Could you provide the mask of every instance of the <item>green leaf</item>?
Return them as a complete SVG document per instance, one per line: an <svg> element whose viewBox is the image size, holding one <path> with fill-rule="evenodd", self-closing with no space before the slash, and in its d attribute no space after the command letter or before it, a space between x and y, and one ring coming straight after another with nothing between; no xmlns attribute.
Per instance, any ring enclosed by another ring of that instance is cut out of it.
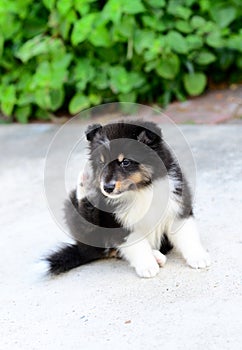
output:
<svg viewBox="0 0 242 350"><path fill-rule="evenodd" d="M132 85L132 89L136 89L140 87L145 83L145 79L142 73L140 72L130 72L128 73L129 79L128 77L129 81L129 84Z"/></svg>
<svg viewBox="0 0 242 350"><path fill-rule="evenodd" d="M201 12L203 13L208 12L211 6L211 2L207 0L200 0L199 3L199 4L201 8Z"/></svg>
<svg viewBox="0 0 242 350"><path fill-rule="evenodd" d="M148 30L139 30L139 29L135 31L134 40L134 45L135 51L139 54L141 54L144 49L148 48L152 47L155 39L155 35L154 31Z"/></svg>
<svg viewBox="0 0 242 350"><path fill-rule="evenodd" d="M242 33L240 34L230 35L229 39L227 43L227 47L234 50L239 50L237 51L242 52Z"/></svg>
<svg viewBox="0 0 242 350"><path fill-rule="evenodd" d="M174 54L171 54L170 56L164 57L159 60L159 64L157 65L156 70L159 76L166 79L174 79L177 74L178 74L180 67L180 62L178 56Z"/></svg>
<svg viewBox="0 0 242 350"><path fill-rule="evenodd" d="M77 92L72 98L69 104L69 111L72 115L75 114L76 114L85 109L89 107L90 107L90 102L89 98L81 93Z"/></svg>
<svg viewBox="0 0 242 350"><path fill-rule="evenodd" d="M68 72L67 68L72 58L72 54L67 54L63 56L58 56L54 58L54 61L43 61L38 65L35 73L32 79L30 86L31 91L37 88L42 87L50 88L54 90L58 90L61 85L66 81L68 76Z"/></svg>
<svg viewBox="0 0 242 350"><path fill-rule="evenodd" d="M186 0L184 1L184 5L186 5L188 7L192 6L193 4L197 2L197 0Z"/></svg>
<svg viewBox="0 0 242 350"><path fill-rule="evenodd" d="M57 69L57 67L54 67L53 63L51 66L51 79L49 83L45 85L47 86L54 90L59 89L59 87L63 85L63 83L67 81L68 71L68 70L64 68L65 69Z"/></svg>
<svg viewBox="0 0 242 350"><path fill-rule="evenodd" d="M191 19L191 23L190 21L192 27L195 29L202 27L205 25L206 21L203 17L199 16L195 16L197 15L193 16Z"/></svg>
<svg viewBox="0 0 242 350"><path fill-rule="evenodd" d="M1 94L0 99L1 105L1 109L4 115L9 116L11 116L12 113L16 102L16 88L14 85L11 85L7 86L2 86L1 89Z"/></svg>
<svg viewBox="0 0 242 350"><path fill-rule="evenodd" d="M186 40L179 32L173 31L171 31L167 34L166 39L166 40L170 48L175 51L175 52L184 54L188 52L188 48Z"/></svg>
<svg viewBox="0 0 242 350"><path fill-rule="evenodd" d="M54 89L58 89L62 84L68 80L68 71L67 66L68 66L70 61L70 57L63 57L58 59L60 60L57 63L56 60L53 62L51 62L50 67L51 71L50 72L51 80L49 86Z"/></svg>
<svg viewBox="0 0 242 350"><path fill-rule="evenodd" d="M31 104L35 102L35 97L33 92L29 92L26 88L26 90L21 89L23 90L21 91L17 102L18 106L24 106L28 104Z"/></svg>
<svg viewBox="0 0 242 350"><path fill-rule="evenodd" d="M49 61L43 61L38 65L35 73L32 80L31 85L31 89L34 90L39 87L50 87L52 83L52 78L51 65Z"/></svg>
<svg viewBox="0 0 242 350"><path fill-rule="evenodd" d="M52 114L44 109L42 109L38 107L36 111L35 115L38 119L47 121L51 120Z"/></svg>
<svg viewBox="0 0 242 350"><path fill-rule="evenodd" d="M90 11L91 3L96 1L94 0L74 0L74 7L77 12L79 12L80 15L83 16L89 13Z"/></svg>
<svg viewBox="0 0 242 350"><path fill-rule="evenodd" d="M206 41L209 46L216 48L221 48L225 46L226 44L225 40L222 37L220 32L219 31L215 31L211 33L207 36L207 37Z"/></svg>
<svg viewBox="0 0 242 350"><path fill-rule="evenodd" d="M166 0L145 0L145 2L148 3L146 4L155 8L162 8L166 6Z"/></svg>
<svg viewBox="0 0 242 350"><path fill-rule="evenodd" d="M133 1L127 0L118 0L121 2L122 6L122 11L123 13L132 14L137 14L145 11L145 7L143 5L141 0L131 0Z"/></svg>
<svg viewBox="0 0 242 350"><path fill-rule="evenodd" d="M218 27L217 26L214 22L210 21L206 21L204 25L198 28L197 29L196 35L197 34L199 36L206 36L210 33L215 32L213 31L217 31Z"/></svg>
<svg viewBox="0 0 242 350"><path fill-rule="evenodd" d="M235 7L226 5L227 4L223 3L213 6L211 6L210 12L212 17L216 23L217 23L220 28L224 28L231 24L236 18L237 14Z"/></svg>
<svg viewBox="0 0 242 350"><path fill-rule="evenodd" d="M34 93L35 97L35 102L39 107L45 109L43 110L47 110L51 109L51 101L49 93L49 89L45 88L41 87L43 88L40 88L36 89Z"/></svg>
<svg viewBox="0 0 242 350"><path fill-rule="evenodd" d="M52 10L54 8L56 0L43 0L43 3L47 9Z"/></svg>
<svg viewBox="0 0 242 350"><path fill-rule="evenodd" d="M71 36L71 40L73 45L75 46L87 39L94 27L95 20L97 19L97 13L90 13L79 20L75 22L73 30Z"/></svg>
<svg viewBox="0 0 242 350"><path fill-rule="evenodd" d="M48 110L55 111L63 104L64 98L64 91L62 87L58 89L52 89L40 87L35 92L35 101L39 107L45 110Z"/></svg>
<svg viewBox="0 0 242 350"><path fill-rule="evenodd" d="M93 81L93 85L97 88L101 90L107 89L109 85L109 81L106 67L103 67L100 65L99 69L95 78Z"/></svg>
<svg viewBox="0 0 242 350"><path fill-rule="evenodd" d="M195 73L197 72L193 73L185 74L183 78L185 88L189 95L194 96L201 94L204 90L206 85L207 80L206 76L202 73Z"/></svg>
<svg viewBox="0 0 242 350"><path fill-rule="evenodd" d="M126 38L130 38L132 36L135 25L135 20L133 16L128 15L124 15L122 18L120 25L121 26L116 26L116 27L118 31L122 36Z"/></svg>
<svg viewBox="0 0 242 350"><path fill-rule="evenodd" d="M51 89L49 93L50 95L50 104L51 102L50 110L55 111L63 104L64 98L64 92L63 88L58 88L60 89Z"/></svg>
<svg viewBox="0 0 242 350"><path fill-rule="evenodd" d="M132 84L130 84L129 77L129 75L125 68L121 66L117 66L113 67L110 67L109 73L110 79L110 84L111 90L115 93L128 93L130 92L132 88Z"/></svg>
<svg viewBox="0 0 242 350"><path fill-rule="evenodd" d="M69 11L72 8L73 4L72 6L72 1L60 0L58 0L56 4L57 9L60 14L65 16Z"/></svg>
<svg viewBox="0 0 242 350"><path fill-rule="evenodd" d="M131 0L133 1L127 0L118 0L120 1L114 0L108 0L103 9L102 14L103 19L107 20L111 20L114 23L119 23L122 16L122 14L130 14L134 15L145 11L145 7L143 5L141 0Z"/></svg>
<svg viewBox="0 0 242 350"><path fill-rule="evenodd" d="M167 28L165 24L160 19L152 14L152 15L149 16L147 15L142 16L142 20L144 25L144 27L149 27L156 31L160 31L161 32L166 30Z"/></svg>
<svg viewBox="0 0 242 350"><path fill-rule="evenodd" d="M26 62L31 58L39 55L48 53L49 49L49 38L43 36L43 35L39 35L25 42L15 54L15 56L25 63Z"/></svg>
<svg viewBox="0 0 242 350"><path fill-rule="evenodd" d="M131 90L139 87L143 85L145 81L145 79L142 73L134 72L127 72L124 67L118 66L114 67L111 67L109 71L110 79L110 86L112 90L113 91L117 93L126 94L130 92Z"/></svg>
<svg viewBox="0 0 242 350"><path fill-rule="evenodd" d="M94 46L101 47L108 47L112 45L110 34L106 27L102 26L98 26L93 30L92 31L89 36L89 40Z"/></svg>
<svg viewBox="0 0 242 350"><path fill-rule="evenodd" d="M56 57L57 55L59 56L65 52L65 49L63 44L61 40L57 38L45 37L43 35L39 35L25 42L15 54L16 57L20 59L25 63L26 62L35 56L43 55L48 53Z"/></svg>
<svg viewBox="0 0 242 350"><path fill-rule="evenodd" d="M207 65L215 61L216 60L216 56L212 53L207 51L201 51L198 55L195 60L196 63L200 65Z"/></svg>
<svg viewBox="0 0 242 350"><path fill-rule="evenodd" d="M107 1L102 11L102 18L105 20L109 20L113 22L114 23L119 23L120 20L122 15L122 6L121 1L114 0L111 0Z"/></svg>
<svg viewBox="0 0 242 350"><path fill-rule="evenodd" d="M147 51L145 51L143 55L146 62L153 60L154 60L163 53L166 54L171 52L170 48L168 47L167 46L165 37L160 35L160 36L155 39L151 44Z"/></svg>
<svg viewBox="0 0 242 350"><path fill-rule="evenodd" d="M25 124L27 123L30 116L32 110L30 105L26 105L26 106L17 107L15 112L15 116L18 122L23 123L21 124Z"/></svg>
<svg viewBox="0 0 242 350"><path fill-rule="evenodd" d="M91 105L97 105L101 103L102 98L101 96L97 94L91 93L88 97Z"/></svg>
<svg viewBox="0 0 242 350"><path fill-rule="evenodd" d="M80 59L74 69L73 74L73 78L76 83L77 81L77 86L79 90L84 90L86 87L87 83L93 79L95 75L95 70L90 61L91 60L85 59Z"/></svg>
<svg viewBox="0 0 242 350"><path fill-rule="evenodd" d="M130 102L128 103L132 102L132 103L136 102L137 97L137 93L135 91L131 91L131 92L124 94L119 94L118 96L118 100L121 102Z"/></svg>
<svg viewBox="0 0 242 350"><path fill-rule="evenodd" d="M190 33L192 31L192 27L190 25L187 21L180 20L176 22L175 25L176 29L180 31L181 32L186 33Z"/></svg>
<svg viewBox="0 0 242 350"><path fill-rule="evenodd" d="M167 11L168 13L180 18L187 20L191 16L192 12L191 9L187 8L183 6L179 6L178 1L176 0L170 0L168 6Z"/></svg>
<svg viewBox="0 0 242 350"><path fill-rule="evenodd" d="M52 65L54 66L53 68L60 70L64 70L68 67L71 62L71 61L73 58L73 54L71 53L66 53L62 55L59 54L57 57L57 55L53 55L52 60Z"/></svg>
<svg viewBox="0 0 242 350"><path fill-rule="evenodd" d="M16 16L10 11L2 14L0 12L0 30L5 40L5 41L10 39L14 42L19 33L21 33L21 22L16 20ZM5 4L1 6L7 6L5 5L9 2L5 2Z"/></svg>
<svg viewBox="0 0 242 350"><path fill-rule="evenodd" d="M197 35L188 35L186 38L187 45L188 47L188 51L190 51L201 48L203 46L203 42L202 38Z"/></svg>

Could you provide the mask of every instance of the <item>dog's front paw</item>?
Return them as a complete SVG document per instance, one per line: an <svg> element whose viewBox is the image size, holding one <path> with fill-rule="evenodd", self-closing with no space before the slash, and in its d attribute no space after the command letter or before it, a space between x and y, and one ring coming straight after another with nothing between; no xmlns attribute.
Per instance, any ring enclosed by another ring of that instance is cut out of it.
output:
<svg viewBox="0 0 242 350"><path fill-rule="evenodd" d="M187 264L191 267L196 269L209 267L211 264L210 256L209 255L205 250L202 250L198 252L186 257Z"/></svg>
<svg viewBox="0 0 242 350"><path fill-rule="evenodd" d="M155 258L159 266L162 267L164 266L167 260L166 256L163 254L158 250L153 249L152 251L153 255Z"/></svg>
<svg viewBox="0 0 242 350"><path fill-rule="evenodd" d="M135 268L137 275L144 278L149 278L153 277L157 275L159 271L159 266L155 259L151 259L148 261L144 261L139 263L139 265L136 265Z"/></svg>

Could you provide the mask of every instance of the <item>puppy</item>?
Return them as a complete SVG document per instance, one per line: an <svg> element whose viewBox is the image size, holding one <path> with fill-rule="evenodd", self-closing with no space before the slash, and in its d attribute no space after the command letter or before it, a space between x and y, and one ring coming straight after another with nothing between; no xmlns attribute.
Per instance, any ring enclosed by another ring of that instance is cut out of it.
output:
<svg viewBox="0 0 242 350"><path fill-rule="evenodd" d="M84 172L79 179L77 187L70 195L64 206L65 218L76 244L67 245L46 257L49 267L49 273L58 274L87 263L98 259L116 256L127 260L139 276L147 278L157 275L160 267L165 265L166 259L165 255L173 246L181 253L188 265L194 268L207 268L210 264L209 255L202 246L200 240L193 215L191 194L186 180L177 161L163 139L161 130L155 123L140 121L123 121L103 126L98 124L88 127L86 134L90 152L88 164Z"/></svg>

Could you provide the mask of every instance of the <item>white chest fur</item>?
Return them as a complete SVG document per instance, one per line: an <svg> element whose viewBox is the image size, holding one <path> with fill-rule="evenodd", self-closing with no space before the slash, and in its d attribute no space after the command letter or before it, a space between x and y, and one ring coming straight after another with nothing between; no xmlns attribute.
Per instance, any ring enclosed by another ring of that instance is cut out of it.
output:
<svg viewBox="0 0 242 350"><path fill-rule="evenodd" d="M129 245L138 241L136 240L141 240L145 237L147 238L151 246L155 249L159 247L162 235L169 230L179 210L179 205L172 192L172 181L166 177L161 179L157 180L150 186L144 189L130 193L128 195L115 213L117 218L122 224L125 227L132 231L132 235L129 238ZM131 239L134 242L130 242Z"/></svg>

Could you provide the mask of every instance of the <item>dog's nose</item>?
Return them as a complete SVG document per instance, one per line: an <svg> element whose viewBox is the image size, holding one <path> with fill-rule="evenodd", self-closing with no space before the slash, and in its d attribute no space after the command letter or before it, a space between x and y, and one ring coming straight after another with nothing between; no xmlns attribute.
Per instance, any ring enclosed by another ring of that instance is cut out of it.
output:
<svg viewBox="0 0 242 350"><path fill-rule="evenodd" d="M105 192L109 193L113 192L113 191L115 187L115 183L108 183L104 185L104 188Z"/></svg>

